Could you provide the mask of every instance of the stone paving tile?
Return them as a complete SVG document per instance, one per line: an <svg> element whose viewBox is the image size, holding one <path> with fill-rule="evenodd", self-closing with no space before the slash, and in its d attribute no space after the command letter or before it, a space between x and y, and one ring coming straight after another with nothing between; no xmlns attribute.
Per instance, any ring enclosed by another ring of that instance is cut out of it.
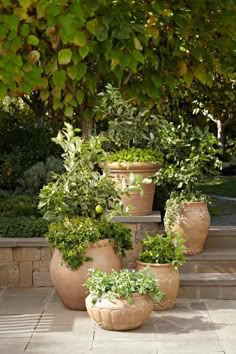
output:
<svg viewBox="0 0 236 354"><path fill-rule="evenodd" d="M14 293L13 289L9 287L0 298L0 315L26 314L41 314L42 311L49 298L52 291L48 289L33 289L35 290L24 289L16 288L16 293Z"/></svg>
<svg viewBox="0 0 236 354"><path fill-rule="evenodd" d="M156 337L153 327L154 325L154 319L152 316L147 323L146 323L141 327L135 330L127 331L111 331L105 330L96 325L95 328L94 343L101 342L134 342L142 340L144 342L151 342L155 341Z"/></svg>
<svg viewBox="0 0 236 354"><path fill-rule="evenodd" d="M221 340L234 340L236 337L236 324L226 324L220 328L218 328L216 329L216 333L220 341ZM236 352L236 347L235 349L235 354Z"/></svg>
<svg viewBox="0 0 236 354"><path fill-rule="evenodd" d="M30 343L25 352L23 353L30 354L37 354L39 353L48 354L91 354L91 345L92 344L83 342L75 343L65 343L62 342L58 343Z"/></svg>
<svg viewBox="0 0 236 354"><path fill-rule="evenodd" d="M236 352L236 339L230 339L226 340L220 340L221 345L224 350L227 354L235 354Z"/></svg>
<svg viewBox="0 0 236 354"><path fill-rule="evenodd" d="M7 288L5 294L3 295L12 296L17 296L22 295L26 296L30 295L34 296L43 295L47 296L48 295L54 294L54 289L50 287L14 287L10 288Z"/></svg>
<svg viewBox="0 0 236 354"><path fill-rule="evenodd" d="M217 336L215 332L215 328L211 322L203 316L199 316L193 313L191 318L187 318L180 316L173 315L167 316L162 316L161 318L157 318L154 326L156 331L157 339L162 341L177 340L196 340L204 338L204 340L217 340Z"/></svg>
<svg viewBox="0 0 236 354"><path fill-rule="evenodd" d="M157 340L157 348L158 354L167 353L171 354L178 353L180 354L185 353L196 353L200 354L219 353L223 353L224 351L220 343L217 339L215 340L206 340L202 335L201 340L195 340L175 340L171 337L170 339L167 334L167 337L165 341L163 341Z"/></svg>
<svg viewBox="0 0 236 354"><path fill-rule="evenodd" d="M122 343L123 342L116 342L114 345L114 342L105 341L103 342L98 342L94 344L92 350L92 354L156 354L157 352L157 346L156 342L148 342L138 341L132 342L134 341Z"/></svg>
<svg viewBox="0 0 236 354"><path fill-rule="evenodd" d="M63 324L72 323L80 321L83 321L83 325L87 322L91 322L91 320L88 315L86 311L78 311L72 310L65 308L61 301L59 300L54 302L50 301L45 305L44 310L41 321L51 321L56 324Z"/></svg>
<svg viewBox="0 0 236 354"><path fill-rule="evenodd" d="M0 353L3 354L20 354L24 352L25 344L21 343L4 343L0 342Z"/></svg>
<svg viewBox="0 0 236 354"><path fill-rule="evenodd" d="M223 323L230 324L236 324L236 300L226 300L228 301L220 300L208 300L206 305L211 319L215 324L225 324Z"/></svg>
<svg viewBox="0 0 236 354"><path fill-rule="evenodd" d="M31 343L61 343L59 342L66 343L87 342L91 343L93 338L94 328L93 324L90 324L89 326L78 323L77 325L73 324L55 325L56 324L50 325L44 326L46 325L38 325L31 339Z"/></svg>
<svg viewBox="0 0 236 354"><path fill-rule="evenodd" d="M21 315L0 315L0 343L1 341L1 337L27 337L29 338L33 332L39 319L39 315L30 314L28 315L23 314Z"/></svg>

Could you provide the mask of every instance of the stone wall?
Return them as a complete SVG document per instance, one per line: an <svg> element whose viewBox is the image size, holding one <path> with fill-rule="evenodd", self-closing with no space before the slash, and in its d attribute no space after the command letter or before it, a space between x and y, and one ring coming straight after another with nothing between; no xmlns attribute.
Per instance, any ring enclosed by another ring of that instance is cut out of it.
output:
<svg viewBox="0 0 236 354"><path fill-rule="evenodd" d="M46 240L42 239L14 239L0 239L0 286L7 286L11 287L16 286L23 286L27 287L34 286L52 286L49 271L49 267L52 251L47 246Z"/></svg>
<svg viewBox="0 0 236 354"><path fill-rule="evenodd" d="M52 251L47 246L47 241L42 238L34 238L30 239L26 238L0 238L0 286L6 286L10 287L21 286L29 287L33 286L37 287L52 286L49 270L50 261L52 256ZM135 269L136 261L138 254L141 249L141 241L144 237L146 232L152 235L156 233L160 219L159 214L154 213L153 215L145 216L118 217L114 218L114 222L123 222L131 229L132 233L133 250L128 252L126 256L123 260L123 268Z"/></svg>

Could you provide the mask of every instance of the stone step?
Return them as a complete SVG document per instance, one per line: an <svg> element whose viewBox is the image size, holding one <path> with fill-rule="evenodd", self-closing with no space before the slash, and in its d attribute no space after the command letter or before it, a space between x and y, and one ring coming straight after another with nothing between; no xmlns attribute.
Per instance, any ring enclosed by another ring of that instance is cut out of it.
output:
<svg viewBox="0 0 236 354"><path fill-rule="evenodd" d="M207 273L203 274L197 273L191 273L187 274L180 274L180 287L178 295L178 298L203 299L222 299L229 300L236 299L236 274L222 273Z"/></svg>
<svg viewBox="0 0 236 354"><path fill-rule="evenodd" d="M206 249L201 253L197 255L191 256L186 256L186 262L180 269L180 273L186 274L187 273L236 273L236 248L234 249Z"/></svg>
<svg viewBox="0 0 236 354"><path fill-rule="evenodd" d="M222 248L224 249L229 248L229 249L234 248L236 249L236 226L211 226L208 233L208 236L205 243L204 248L204 249L208 249L217 248L217 249Z"/></svg>

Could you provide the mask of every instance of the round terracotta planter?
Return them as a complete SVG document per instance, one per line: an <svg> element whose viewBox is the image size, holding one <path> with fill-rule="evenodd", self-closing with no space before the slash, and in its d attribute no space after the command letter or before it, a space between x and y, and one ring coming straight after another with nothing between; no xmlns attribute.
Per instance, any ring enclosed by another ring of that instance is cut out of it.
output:
<svg viewBox="0 0 236 354"><path fill-rule="evenodd" d="M187 255L192 255L197 254L202 252L206 238L207 238L208 232L210 225L211 219L210 221L210 216L207 205L207 202L201 201L203 202L195 202L185 203L182 210L179 218L176 224L171 229L175 231L181 232L183 236L186 240L185 245L186 248L184 253Z"/></svg>
<svg viewBox="0 0 236 354"><path fill-rule="evenodd" d="M103 271L108 272L113 269L117 271L121 270L121 264L119 256L114 251L114 243L111 243L107 240L101 240L92 245L91 243L87 250L86 254L92 258L92 261L86 262L76 270L73 270L67 266L63 261L61 252L55 248L50 266L50 275L54 286L65 307L76 310L86 310L85 299L88 294L88 290L83 286L88 276L89 269L96 268L100 269Z"/></svg>
<svg viewBox="0 0 236 354"><path fill-rule="evenodd" d="M108 298L100 298L94 306L91 301L91 294L86 299L86 307L89 315L91 319L95 321L98 325L104 329L117 331L130 330L137 328L144 324L150 316L153 309L153 303L150 297L147 295L134 294L133 298L134 302L133 304L129 304L126 299L118 298L111 302Z"/></svg>
<svg viewBox="0 0 236 354"><path fill-rule="evenodd" d="M118 187L121 186L121 182L124 177L128 183L130 173L142 175L143 178L147 178L152 176L160 169L160 164L142 163L135 162L131 163L115 162L107 163L107 167L108 167L110 171L110 175L115 181ZM152 208L155 190L155 183L149 184L141 184L144 193L142 197L139 191L135 191L129 192L130 196L124 195L121 196L121 200L125 207L131 204L135 209L129 212L129 213L133 215L148 215L152 213ZM105 166L101 163L100 166L102 168Z"/></svg>
<svg viewBox="0 0 236 354"><path fill-rule="evenodd" d="M156 278L158 280L159 286L161 292L165 293L165 298L159 302L154 302L154 310L159 310L159 311L172 309L175 305L178 292L179 288L179 271L174 268L171 264L148 264L143 262L137 261L136 271L138 271L145 268L149 266L152 273Z"/></svg>

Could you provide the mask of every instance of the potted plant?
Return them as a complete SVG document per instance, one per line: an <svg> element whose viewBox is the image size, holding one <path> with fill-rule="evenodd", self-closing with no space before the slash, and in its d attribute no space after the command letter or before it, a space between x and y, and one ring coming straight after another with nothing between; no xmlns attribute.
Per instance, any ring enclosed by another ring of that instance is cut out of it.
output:
<svg viewBox="0 0 236 354"><path fill-rule="evenodd" d="M166 203L166 211L164 219L165 228L174 230L180 232L186 240L185 247L185 254L196 254L201 252L204 246L210 224L210 217L207 205L207 197L198 190L198 184L207 176L216 175L221 166L219 159L219 143L213 134L209 132L208 127L202 130L185 123L182 119L180 124L175 127L173 123L169 123L170 127L168 137L165 137L165 142L162 144L165 155L165 162L162 167L156 174L154 179L157 185L167 189L170 193L169 198Z"/></svg>
<svg viewBox="0 0 236 354"><path fill-rule="evenodd" d="M49 245L55 249L51 262L50 271L53 284L65 306L72 309L85 310L85 293L84 284L89 268L98 266L105 271L113 269L119 270L121 266L119 257L112 248L124 255L126 249L132 249L131 231L123 225L118 223L115 224L108 220L108 216L105 211L109 210L121 213L123 209L119 199L120 191L116 189L114 182L106 175L101 175L98 171L97 164L104 152L101 146L101 139L94 137L85 140L78 136L79 131L66 123L65 127L53 140L62 147L65 172L60 175L54 175L54 181L43 187L40 193L39 207L44 213L44 218L50 222L48 234Z"/></svg>
<svg viewBox="0 0 236 354"><path fill-rule="evenodd" d="M178 268L186 261L183 253L185 248L184 245L185 240L183 238L181 234L167 230L166 235L158 234L152 237L146 233L146 238L142 242L142 251L139 255L136 270L138 271L143 269L149 265L151 271L158 281L161 292L165 293L165 297L163 300L154 302L154 310L168 310L174 307L179 288L179 273Z"/></svg>
<svg viewBox="0 0 236 354"><path fill-rule="evenodd" d="M153 275L146 269L136 272L131 272L125 269L118 272L114 270L107 274L98 269L91 271L89 277L86 281L86 285L90 292L90 294L86 299L86 306L89 316L104 329L121 331L122 330L129 330L137 328L147 321L153 309L153 299L158 301L163 298L164 294L160 292L159 287Z"/></svg>
<svg viewBox="0 0 236 354"><path fill-rule="evenodd" d="M159 122L157 117L150 113L150 110L145 107L138 107L133 100L125 99L119 90L107 84L106 91L99 94L100 98L99 104L96 108L97 116L107 120L108 126L107 130L104 135L106 137L105 146L106 150L108 151L106 165L103 161L100 165L105 172L109 171L110 175L116 182L118 186L133 185L130 189L128 193L122 195L121 200L126 207L129 204L133 206L133 210L129 213L136 215L146 215L151 214L155 189L155 186L151 178L159 169L162 161L162 154L158 148L152 144L153 139L158 136L158 126ZM141 186L141 193L137 186Z"/></svg>

